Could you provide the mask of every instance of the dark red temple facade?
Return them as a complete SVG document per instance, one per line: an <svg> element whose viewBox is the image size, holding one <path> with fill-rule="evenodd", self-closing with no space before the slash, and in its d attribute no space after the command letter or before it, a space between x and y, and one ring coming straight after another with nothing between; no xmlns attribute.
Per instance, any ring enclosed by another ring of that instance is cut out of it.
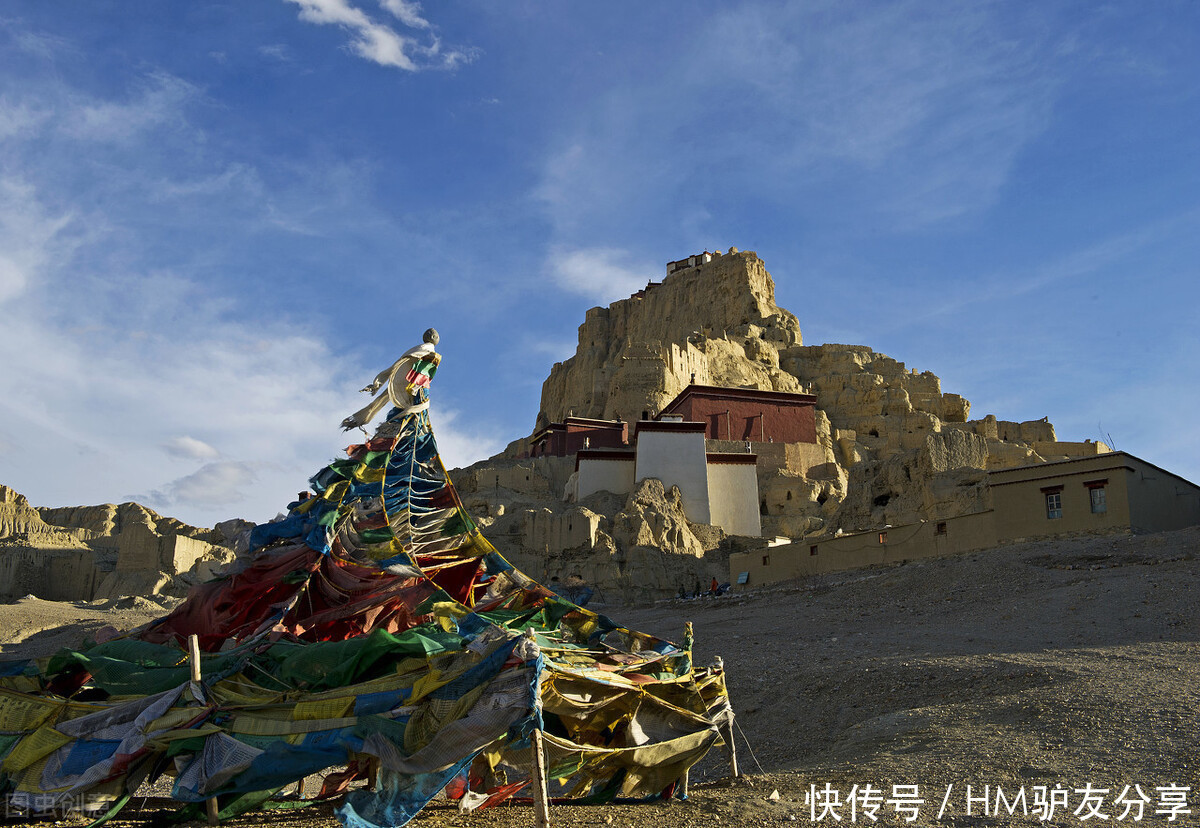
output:
<svg viewBox="0 0 1200 828"><path fill-rule="evenodd" d="M618 448L628 445L628 423L619 420L613 421L574 417L567 417L562 423L552 423L534 434L531 440L529 456L568 456L577 454L581 449Z"/></svg>
<svg viewBox="0 0 1200 828"><path fill-rule="evenodd" d="M705 423L707 439L763 442L816 442L815 395L736 388L726 388L693 384L686 387L658 416L681 416L685 421Z"/></svg>

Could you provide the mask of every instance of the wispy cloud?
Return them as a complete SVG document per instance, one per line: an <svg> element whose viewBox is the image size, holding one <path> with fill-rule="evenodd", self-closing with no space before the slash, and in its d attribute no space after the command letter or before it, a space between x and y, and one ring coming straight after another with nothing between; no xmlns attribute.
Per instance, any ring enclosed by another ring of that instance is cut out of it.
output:
<svg viewBox="0 0 1200 828"><path fill-rule="evenodd" d="M164 179L151 197L164 199L209 196L238 191L261 197L264 192L263 184L257 171L248 165L234 162L230 164L223 170L192 179L176 178Z"/></svg>
<svg viewBox="0 0 1200 828"><path fill-rule="evenodd" d="M997 4L963 4L911 0L861 9L834 1L793 4L742 2L704 19L683 19L678 41L696 44L704 60L670 60L641 56L631 82L611 85L585 107L570 110L548 146L541 179L535 190L555 230L550 244L590 246L598 234L631 238L647 227L689 246L723 234L748 199L773 204L814 226L844 224L842 216L894 233L917 229L990 208L1007 185L1017 158L1046 129L1075 57L1039 27L1036 15Z"/></svg>
<svg viewBox="0 0 1200 828"><path fill-rule="evenodd" d="M149 76L138 84L131 99L126 101L102 100L87 100L79 102L59 123L61 131L72 137L92 141L127 142L149 130L164 127L182 128L187 124L182 107L200 94L197 87L177 77L163 73L156 73Z"/></svg>
<svg viewBox="0 0 1200 828"><path fill-rule="evenodd" d="M130 494L129 498L154 507L159 510L172 508L179 505L208 508L233 506L245 500L246 490L258 480L258 476L250 464L237 462L212 462L203 466L195 472L171 481L162 488L143 495Z"/></svg>
<svg viewBox="0 0 1200 828"><path fill-rule="evenodd" d="M37 282L43 272L55 258L69 254L75 243L68 238L68 230L74 222L74 216L70 210L56 212L36 199L35 187L21 177L0 177L0 252L0 299L0 308L24 294L30 285ZM10 313L15 309L7 308Z"/></svg>
<svg viewBox="0 0 1200 828"><path fill-rule="evenodd" d="M285 0L300 6L300 19L314 24L339 26L351 34L350 50L359 56L380 65L410 71L428 68L452 69L475 58L471 49L444 49L439 38L433 34L431 24L421 16L419 4L402 0L381 0L382 7L405 26L425 32L424 42L400 33L389 25L377 21L347 0Z"/></svg>
<svg viewBox="0 0 1200 828"><path fill-rule="evenodd" d="M871 327L875 332L919 328L934 320L961 317L975 307L992 307L1045 291L1056 284L1075 282L1091 277L1102 283L1114 268L1132 266L1138 256L1174 239L1195 238L1200 234L1200 208L1193 208L1180 214L1132 228L1123 233L1062 254L1047 262L1019 271L1010 270L986 272L959 284L947 284L931 302L928 296L921 296L918 305L896 315L894 323L878 320L873 321ZM897 302L912 301L897 288Z"/></svg>
<svg viewBox="0 0 1200 828"><path fill-rule="evenodd" d="M23 276L22 290L4 301L7 321L0 333L0 349L11 355L0 413L6 445L6 482L38 500L39 489L49 486L78 502L100 502L137 495L147 504L198 523L211 523L235 514L262 520L279 510L319 467L336 456L347 440L338 430L339 420L362 403L353 392L375 371L334 352L324 340L287 319L244 321L227 316L232 301L218 290L166 272L98 272L87 261L92 245ZM460 427L453 411L439 410L439 436L447 463L466 464L500 447L495 439ZM119 242L115 235L96 239L98 246ZM63 486L62 468L71 468L70 484ZM55 244L53 235L43 232L47 247ZM44 250L31 258L49 260ZM0 213L0 226L13 213ZM79 280L81 269L94 278ZM190 434L202 429L205 440Z"/></svg>
<svg viewBox="0 0 1200 828"><path fill-rule="evenodd" d="M656 268L645 262L639 261L628 251L618 248L593 247L580 249L557 249L551 252L547 265L557 284L565 290L586 296L596 301L608 303L628 296L647 285L658 273Z"/></svg>
<svg viewBox="0 0 1200 828"><path fill-rule="evenodd" d="M481 431L478 426L463 422L464 418L459 412L443 408L431 412L431 420L437 436L439 454L447 468L464 467L496 453L504 447L505 441L498 438L494 431L488 432Z"/></svg>
<svg viewBox="0 0 1200 828"><path fill-rule="evenodd" d="M289 49L286 44L277 43L262 45L258 47L258 52L267 57L282 63L289 63L293 62L293 57Z"/></svg>
<svg viewBox="0 0 1200 828"><path fill-rule="evenodd" d="M219 452L213 447L205 442L189 436L184 435L170 439L164 443L163 447L167 454L178 459L211 460L219 457Z"/></svg>
<svg viewBox="0 0 1200 828"><path fill-rule="evenodd" d="M10 138L25 133L33 131L40 127L49 116L48 112L27 101L15 103L4 97L0 97L0 139Z"/></svg>
<svg viewBox="0 0 1200 828"><path fill-rule="evenodd" d="M355 392L379 369L331 346L320 311L298 317L277 305L239 295L238 272L220 275L222 227L258 248L264 234L288 223L337 236L336 221L372 226L357 184L365 173L343 160L307 177L298 159L295 174L265 178L253 165L207 149L212 142L190 110L203 93L168 74L152 73L122 92L101 96L59 83L0 96L0 122L17 125L0 136L0 146L11 161L0 169L0 350L6 354L5 389L0 398L0 450L4 455L4 482L44 505L94 504L141 493L146 503L195 523L208 524L236 515L262 520L274 515L347 441L337 424L362 403ZM499 447L496 440L456 421L452 411L439 410L439 434L448 463L467 463ZM77 165L81 143L87 144L91 165ZM230 211L242 211L256 221L239 221Z"/></svg>
<svg viewBox="0 0 1200 828"><path fill-rule="evenodd" d="M35 31L14 25L12 21L0 21L0 24L9 23L13 28L13 43L21 51L42 59L49 60L54 58L70 47L69 43L64 39L48 33Z"/></svg>
<svg viewBox="0 0 1200 828"><path fill-rule="evenodd" d="M419 14L421 10L420 4L411 0L379 0L381 6L407 26L418 29L431 29L431 24Z"/></svg>

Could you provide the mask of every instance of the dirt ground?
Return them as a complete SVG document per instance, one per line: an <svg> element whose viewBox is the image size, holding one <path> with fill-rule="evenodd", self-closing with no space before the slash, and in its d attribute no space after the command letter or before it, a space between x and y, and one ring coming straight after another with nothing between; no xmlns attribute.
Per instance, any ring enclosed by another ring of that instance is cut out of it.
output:
<svg viewBox="0 0 1200 828"><path fill-rule="evenodd" d="M933 561L826 575L723 598L661 602L652 607L598 608L631 627L679 641L685 620L694 622L698 663L723 657L738 725L738 757L744 778L727 779L728 762L718 750L694 770L688 801L645 805L553 806L555 826L755 826L781 822L833 825L1002 826L1200 825L1200 527L1172 533L1045 541ZM0 639L5 657L47 653L105 624L129 628L165 610L147 599L125 599L109 606L27 600L0 608ZM437 802L410 823L416 826L506 828L533 824L528 804L466 814ZM328 805L292 812L259 813L233 821L236 825L323 826L337 824ZM109 823L119 828L149 825L158 802L153 800ZM912 822L900 808L916 805Z"/></svg>

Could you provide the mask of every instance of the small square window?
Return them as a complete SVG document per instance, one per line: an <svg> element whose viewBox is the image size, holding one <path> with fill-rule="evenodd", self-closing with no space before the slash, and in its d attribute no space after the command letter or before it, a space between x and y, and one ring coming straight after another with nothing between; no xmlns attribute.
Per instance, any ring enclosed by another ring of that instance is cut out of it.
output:
<svg viewBox="0 0 1200 828"><path fill-rule="evenodd" d="M1092 514L1099 514L1106 513L1107 509L1106 498L1106 489L1102 486L1098 487L1094 487L1089 489L1091 510Z"/></svg>
<svg viewBox="0 0 1200 828"><path fill-rule="evenodd" d="M936 534L941 535L947 534L947 526L946 522L940 522L936 524Z"/></svg>
<svg viewBox="0 0 1200 828"><path fill-rule="evenodd" d="M1062 518L1061 492L1050 492L1045 495L1047 515L1047 519L1057 519Z"/></svg>
<svg viewBox="0 0 1200 828"><path fill-rule="evenodd" d="M880 532L878 538L878 542L881 544L885 544L887 541L887 532Z"/></svg>
<svg viewBox="0 0 1200 828"><path fill-rule="evenodd" d="M810 548L810 556L816 556L818 553L818 546L813 544Z"/></svg>
<svg viewBox="0 0 1200 828"><path fill-rule="evenodd" d="M770 559L769 555L762 555L762 566L766 566L770 564Z"/></svg>

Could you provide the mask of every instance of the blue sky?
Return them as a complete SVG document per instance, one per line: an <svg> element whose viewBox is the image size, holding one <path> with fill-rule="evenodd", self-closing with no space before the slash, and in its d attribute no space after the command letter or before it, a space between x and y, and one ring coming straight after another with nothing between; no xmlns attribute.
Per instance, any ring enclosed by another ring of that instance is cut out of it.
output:
<svg viewBox="0 0 1200 828"><path fill-rule="evenodd" d="M1052 420L1062 440L1111 437L1116 446L1200 482L1197 369L1200 364L1200 5L1189 2L776 2L608 3L327 0L55 2L7 0L0 20L0 480L45 506L136 500L194 523L271 516L347 443L336 424L365 401L355 391L435 325L446 357L434 387L438 438L452 466L486 457L531 430L549 366L570 355L586 308L622 298L686 254L731 246L758 251L776 279L778 302L798 315L806 343L860 343L943 378L943 389L971 399L973 416Z"/></svg>

